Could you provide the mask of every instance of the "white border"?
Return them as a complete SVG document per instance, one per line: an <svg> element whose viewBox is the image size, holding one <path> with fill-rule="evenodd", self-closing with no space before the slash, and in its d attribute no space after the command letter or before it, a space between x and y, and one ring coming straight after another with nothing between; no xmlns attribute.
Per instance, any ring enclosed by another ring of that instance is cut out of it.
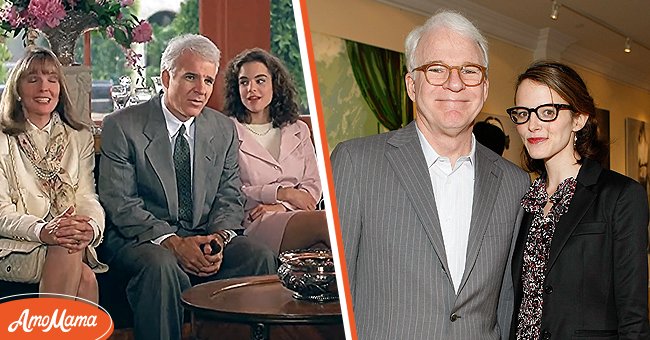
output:
<svg viewBox="0 0 650 340"><path fill-rule="evenodd" d="M302 18L302 11L300 0L292 0L298 40L299 42L304 78L310 113L313 133L318 164L319 174L323 189L323 196L328 225L332 254L337 261L334 262L336 271L339 275L336 276L341 310L346 339L352 339L347 307L347 301L343 281L341 263L343 259L343 252L339 252L333 214L332 204L330 199L331 195L329 191L328 181L323 152L323 144L327 148L323 138L320 134L319 121L312 80L312 75L306 43L304 24Z"/></svg>

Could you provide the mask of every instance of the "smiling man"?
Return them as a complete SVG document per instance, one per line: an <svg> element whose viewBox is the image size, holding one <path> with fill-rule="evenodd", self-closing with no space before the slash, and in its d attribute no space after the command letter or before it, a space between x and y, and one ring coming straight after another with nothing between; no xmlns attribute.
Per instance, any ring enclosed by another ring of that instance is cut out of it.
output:
<svg viewBox="0 0 650 340"><path fill-rule="evenodd" d="M488 95L487 69L488 65L487 42L473 24L460 14L444 11L430 18L424 25L413 30L406 39L406 54L409 72L405 76L408 95L417 105L417 120L400 130L338 144L332 155L333 171L346 260L359 339L498 339L509 331L513 295L509 263L513 240L522 216L519 201L528 187L528 176L521 170L477 142L472 133L472 125Z"/></svg>
<svg viewBox="0 0 650 340"><path fill-rule="evenodd" d="M275 257L268 249L237 233L242 227L244 197L242 193L237 159L238 139L234 124L219 112L205 107L212 92L219 65L220 51L209 39L199 35L184 35L171 40L161 58L161 78L165 92L147 102L120 110L107 117L103 122L99 186L100 200L108 215L102 258L109 262L112 270L124 273L130 278L126 293L134 314L135 338L140 339L180 339L183 312L180 302L181 292L194 284L217 279L275 273Z"/></svg>

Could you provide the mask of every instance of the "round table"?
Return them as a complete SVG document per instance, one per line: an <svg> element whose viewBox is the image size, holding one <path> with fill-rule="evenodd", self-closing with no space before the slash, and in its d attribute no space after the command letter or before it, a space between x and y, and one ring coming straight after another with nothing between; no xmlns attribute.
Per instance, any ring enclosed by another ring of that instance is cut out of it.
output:
<svg viewBox="0 0 650 340"><path fill-rule="evenodd" d="M182 293L182 305L192 313L192 333L195 339L209 339L244 338L247 332L250 339L345 339L339 301L323 303L304 301L293 298L291 291L283 287L276 275L268 275L214 281L195 286Z"/></svg>

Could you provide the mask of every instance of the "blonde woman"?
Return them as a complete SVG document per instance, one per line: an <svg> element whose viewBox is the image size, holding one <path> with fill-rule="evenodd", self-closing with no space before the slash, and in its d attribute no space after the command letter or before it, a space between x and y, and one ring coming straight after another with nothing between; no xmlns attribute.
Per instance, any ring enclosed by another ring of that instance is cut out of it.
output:
<svg viewBox="0 0 650 340"><path fill-rule="evenodd" d="M61 65L56 57L50 50L39 47L31 47L10 73L0 106L0 239L1 251L15 253L40 243L46 246L46 255L43 263L39 286L40 293L58 293L98 302L98 288L94 272L105 272L108 267L97 260L95 248L101 242L104 225L104 212L97 199L92 172L94 167L94 151L92 133L75 119Z"/></svg>

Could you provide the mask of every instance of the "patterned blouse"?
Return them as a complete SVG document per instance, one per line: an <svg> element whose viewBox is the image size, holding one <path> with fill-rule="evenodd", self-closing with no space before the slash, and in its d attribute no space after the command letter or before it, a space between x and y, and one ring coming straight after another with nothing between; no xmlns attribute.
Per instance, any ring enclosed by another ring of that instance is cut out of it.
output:
<svg viewBox="0 0 650 340"><path fill-rule="evenodd" d="M533 214L533 219L527 235L524 252L522 275L523 296L518 315L517 339L539 339L542 314L543 310L543 290L550 250L556 224L562 215L567 212L571 200L575 192L576 182L575 178L570 177L561 182L556 191L549 199L546 189L546 176L542 176L535 180L520 202L526 212ZM549 200L552 205L548 214L544 217L544 208Z"/></svg>

